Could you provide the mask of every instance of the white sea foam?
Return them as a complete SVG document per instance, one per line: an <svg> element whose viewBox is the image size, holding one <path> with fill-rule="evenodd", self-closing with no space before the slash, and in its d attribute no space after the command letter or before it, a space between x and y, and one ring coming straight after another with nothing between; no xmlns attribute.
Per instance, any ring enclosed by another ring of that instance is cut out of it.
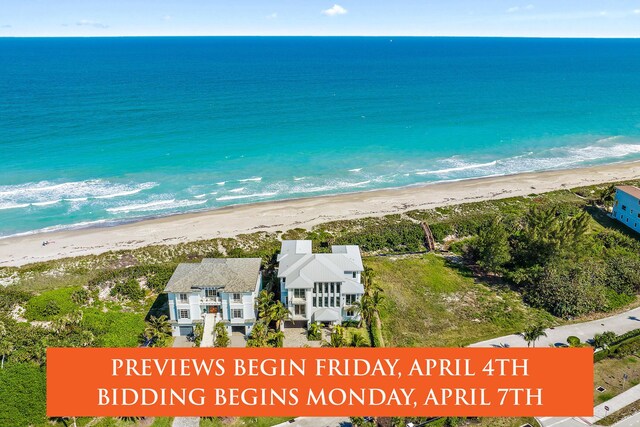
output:
<svg viewBox="0 0 640 427"><path fill-rule="evenodd" d="M302 181L306 179L306 177L294 177L293 180L296 181Z"/></svg>
<svg viewBox="0 0 640 427"><path fill-rule="evenodd" d="M93 226L112 224L116 224L120 222L111 220L102 219L100 220L88 221L71 224L59 225L52 226L41 228L40 229L27 231L4 236L0 236L0 239L4 239L13 237L17 237L31 235L41 233L46 233L64 230L70 230L86 228Z"/></svg>
<svg viewBox="0 0 640 427"><path fill-rule="evenodd" d="M230 190L229 191L229 192L236 193L237 193L241 192L245 190L245 187L240 187L242 188L238 188Z"/></svg>
<svg viewBox="0 0 640 427"><path fill-rule="evenodd" d="M255 177L253 178L240 179L237 181L242 182L258 182L262 181L262 177Z"/></svg>
<svg viewBox="0 0 640 427"><path fill-rule="evenodd" d="M223 186L227 183L224 181L219 182L215 183L220 186Z"/></svg>
<svg viewBox="0 0 640 427"><path fill-rule="evenodd" d="M479 169L491 167L497 165L498 161L491 161L493 162L481 163L473 163L457 162L459 165L436 170L432 170L422 171L416 172L416 175L442 175L447 174L473 169Z"/></svg>
<svg viewBox="0 0 640 427"><path fill-rule="evenodd" d="M0 210L16 209L21 208L29 207L31 205L28 203L19 204L13 203L0 203Z"/></svg>
<svg viewBox="0 0 640 427"><path fill-rule="evenodd" d="M199 195L195 195L194 198L200 199L205 197L208 195L206 194L201 194Z"/></svg>
<svg viewBox="0 0 640 427"><path fill-rule="evenodd" d="M57 199L59 200L55 200L40 202L35 202L30 205L37 206L47 206L56 204L62 201L63 200Z"/></svg>
<svg viewBox="0 0 640 427"><path fill-rule="evenodd" d="M353 169L349 169L348 172L358 172L362 171L363 168L357 168Z"/></svg>
<svg viewBox="0 0 640 427"><path fill-rule="evenodd" d="M138 193L156 186L155 182L135 183L128 184L116 183L105 180L88 180L74 182L54 183L47 181L35 182L13 185L6 185L0 186L0 206L26 207L30 205L37 206L46 206L64 201L74 202L76 203L86 201L90 199L105 199L119 197Z"/></svg>
<svg viewBox="0 0 640 427"><path fill-rule="evenodd" d="M135 204L105 209L111 213L143 212L190 207L207 203L208 200L200 200L196 201L188 200L179 200L171 199L169 200L163 200L139 204Z"/></svg>
<svg viewBox="0 0 640 427"><path fill-rule="evenodd" d="M216 201L224 201L235 200L251 198L261 198L273 196L279 193L277 192L265 192L263 193L259 193L243 195L231 196L224 196L217 198L216 197Z"/></svg>

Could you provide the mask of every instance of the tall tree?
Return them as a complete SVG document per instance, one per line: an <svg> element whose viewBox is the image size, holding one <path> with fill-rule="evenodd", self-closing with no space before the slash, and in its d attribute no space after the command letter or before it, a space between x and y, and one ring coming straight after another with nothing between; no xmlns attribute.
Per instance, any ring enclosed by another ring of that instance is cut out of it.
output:
<svg viewBox="0 0 640 427"><path fill-rule="evenodd" d="M171 325L166 315L162 315L159 317L151 316L149 320L146 323L146 327L144 333L145 338L149 341L151 346L162 346L171 335L172 331Z"/></svg>
<svg viewBox="0 0 640 427"><path fill-rule="evenodd" d="M214 335L215 333L214 347L228 347L230 340L227 329L226 322L217 322L215 326Z"/></svg>
<svg viewBox="0 0 640 427"><path fill-rule="evenodd" d="M270 319L268 319L270 306L274 303L274 293L266 290L262 290L258 295L256 299L256 307L258 314L259 318L266 319L269 323Z"/></svg>
<svg viewBox="0 0 640 427"><path fill-rule="evenodd" d="M281 301L277 301L277 302L271 305L268 310L268 320L275 322L276 330L280 330L280 327L283 322L290 319L291 315L289 311L283 304Z"/></svg>
<svg viewBox="0 0 640 427"><path fill-rule="evenodd" d="M545 327L540 324L536 324L528 327L520 334L526 342L528 347L535 347L535 343L542 337L546 337L547 335L545 331Z"/></svg>
<svg viewBox="0 0 640 427"><path fill-rule="evenodd" d="M472 245L478 257L478 265L487 271L497 273L511 258L509 240L509 235L500 217L495 217L480 229L477 237Z"/></svg>

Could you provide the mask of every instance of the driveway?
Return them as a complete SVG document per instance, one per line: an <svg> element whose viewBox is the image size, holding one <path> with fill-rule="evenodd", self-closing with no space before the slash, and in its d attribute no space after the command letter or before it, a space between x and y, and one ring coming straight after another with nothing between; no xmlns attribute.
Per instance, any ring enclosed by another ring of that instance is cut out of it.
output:
<svg viewBox="0 0 640 427"><path fill-rule="evenodd" d="M640 328L640 307L614 316L603 319L582 323L562 326L546 330L547 337L543 337L536 342L536 347L546 347L557 344L567 344L567 337L572 336L577 336L583 342L590 340L597 334L607 331L612 331L619 335L630 331L636 329ZM497 338L469 345L469 347L526 347L527 344L520 335L516 334Z"/></svg>
<svg viewBox="0 0 640 427"><path fill-rule="evenodd" d="M240 332L232 332L230 336L230 338L229 347L240 348L246 347L246 338L244 334Z"/></svg>

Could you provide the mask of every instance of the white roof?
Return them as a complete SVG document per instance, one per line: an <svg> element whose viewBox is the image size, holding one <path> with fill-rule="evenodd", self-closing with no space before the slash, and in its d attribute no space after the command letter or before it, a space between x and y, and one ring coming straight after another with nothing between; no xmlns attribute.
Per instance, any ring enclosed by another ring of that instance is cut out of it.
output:
<svg viewBox="0 0 640 427"><path fill-rule="evenodd" d="M336 321L341 320L341 315L337 310L329 308L322 308L317 310L313 314L313 321L323 322Z"/></svg>
<svg viewBox="0 0 640 427"><path fill-rule="evenodd" d="M360 272L364 270L360 253L359 246L332 246L332 253L313 254L311 250L311 241L301 241L283 241L281 253L278 257L279 264L278 277L286 279L286 289L294 288L307 289L313 288L315 282L342 282L349 287L342 292L351 293L363 293L363 285L347 277L344 272Z"/></svg>

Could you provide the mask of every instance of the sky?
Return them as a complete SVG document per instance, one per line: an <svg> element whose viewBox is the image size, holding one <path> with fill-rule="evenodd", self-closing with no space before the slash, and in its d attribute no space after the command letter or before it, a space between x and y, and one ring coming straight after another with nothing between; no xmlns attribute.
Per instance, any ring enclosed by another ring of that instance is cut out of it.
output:
<svg viewBox="0 0 640 427"><path fill-rule="evenodd" d="M640 0L348 0L0 0L0 37L17 36L128 36L215 35L302 35L326 36L347 35L376 36L488 36L561 37L640 37Z"/></svg>

